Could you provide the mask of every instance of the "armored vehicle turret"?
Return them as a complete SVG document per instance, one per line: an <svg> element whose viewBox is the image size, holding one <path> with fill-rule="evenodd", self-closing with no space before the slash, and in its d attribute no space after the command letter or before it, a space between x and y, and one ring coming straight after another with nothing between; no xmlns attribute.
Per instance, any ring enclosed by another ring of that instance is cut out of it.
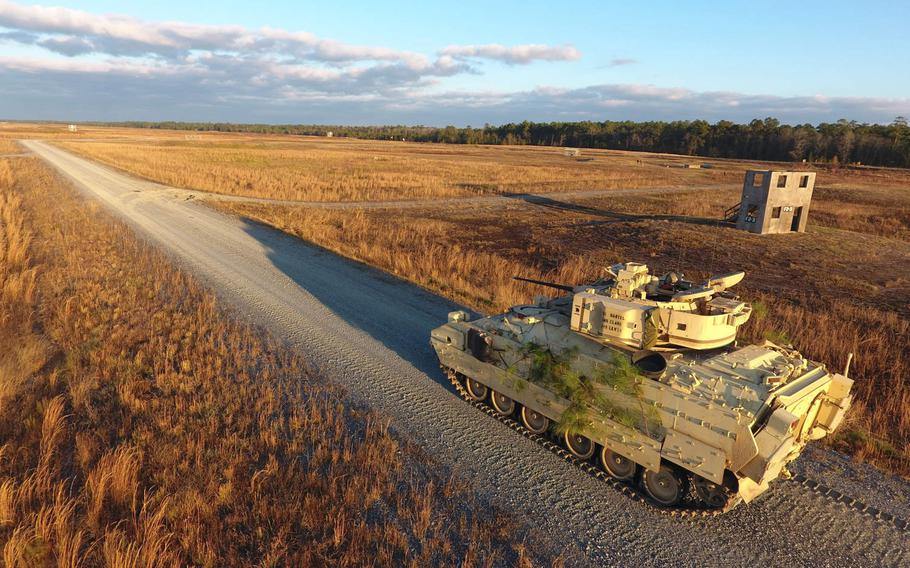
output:
<svg viewBox="0 0 910 568"><path fill-rule="evenodd" d="M757 497L777 478L788 475L786 467L810 441L829 435L838 427L850 405L852 381L845 375L831 372L791 348L765 341L762 345L737 346L736 332L749 318L753 309L729 289L744 278L744 272L725 274L697 284L674 272L656 278L644 264L628 263L611 266L605 278L587 285L571 286L529 281L559 289L563 294L551 299L541 297L533 304L514 306L504 313L471 321L465 311L450 312L448 322L432 331L431 342L445 371L469 400L487 405L499 416L512 416L529 434L555 437L578 461L597 465L608 475L641 490L653 504L671 508L725 509Z"/></svg>

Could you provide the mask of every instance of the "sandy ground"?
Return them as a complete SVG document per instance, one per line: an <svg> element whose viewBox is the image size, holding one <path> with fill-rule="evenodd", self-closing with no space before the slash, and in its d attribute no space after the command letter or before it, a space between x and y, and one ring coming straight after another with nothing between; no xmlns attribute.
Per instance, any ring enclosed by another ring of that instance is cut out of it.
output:
<svg viewBox="0 0 910 568"><path fill-rule="evenodd" d="M439 462L474 484L482 495L511 509L538 529L554 550L564 553L568 565L707 566L729 565L910 566L910 537L889 524L864 516L792 482L780 482L760 499L718 518L693 521L669 518L637 504L464 403L450 389L428 344L429 330L441 323L455 304L381 272L341 258L267 227L220 214L193 200L72 155L47 144L33 141L24 144L74 182L77 188L103 203L212 287L240 316L262 325L300 349L312 364L349 389L353 398L389 414L399 431L424 447ZM910 486L889 476L870 477L866 468L824 453L799 467L830 486L847 488L857 498L910 493ZM889 498L894 514L907 519L910 507Z"/></svg>

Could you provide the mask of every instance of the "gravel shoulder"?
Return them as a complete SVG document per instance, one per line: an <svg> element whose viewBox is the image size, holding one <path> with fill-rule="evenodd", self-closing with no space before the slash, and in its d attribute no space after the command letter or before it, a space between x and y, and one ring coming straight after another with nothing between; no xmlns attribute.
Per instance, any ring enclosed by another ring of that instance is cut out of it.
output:
<svg viewBox="0 0 910 568"><path fill-rule="evenodd" d="M312 364L347 387L354 398L388 414L400 430L443 464L474 484L483 495L515 511L549 540L554 550L564 552L568 565L633 564L642 566L789 565L910 565L909 535L816 494L795 483L782 482L757 501L717 518L693 520L672 519L630 500L461 401L449 387L428 344L429 330L445 320L447 312L458 307L451 302L375 269L342 258L263 225L223 215L175 190L130 177L41 142L31 141L23 144L71 180L78 189L103 203L206 282L241 316L264 326L300 349ZM800 470L865 502L878 491L892 504L894 514L907 519L910 508L892 495L908 495L906 482L878 474L817 448L797 462Z"/></svg>

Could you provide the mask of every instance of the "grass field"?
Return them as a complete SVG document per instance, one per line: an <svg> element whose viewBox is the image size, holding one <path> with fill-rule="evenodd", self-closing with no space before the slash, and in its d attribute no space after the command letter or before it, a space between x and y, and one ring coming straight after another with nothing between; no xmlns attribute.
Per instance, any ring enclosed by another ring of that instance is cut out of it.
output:
<svg viewBox="0 0 910 568"><path fill-rule="evenodd" d="M40 138L57 140L63 147L139 176L179 187L239 196L308 201L349 201L426 198L451 196L625 188L653 188L739 186L744 169L779 167L783 165L762 162L589 149L582 149L579 157L567 157L562 149L550 147L424 144L392 141L369 141L349 139L80 126L78 132L70 133L63 124L0 123L0 139ZM830 192L830 200L845 200L852 206L874 206L885 212L897 204L889 192L898 189L902 200L910 183L910 171L875 168L837 168L797 165L818 172L818 189ZM681 166L709 164L710 168L685 168ZM868 213L860 207L855 212L859 217ZM879 190L873 197L866 194L869 189ZM717 203L727 208L729 198Z"/></svg>
<svg viewBox="0 0 910 568"><path fill-rule="evenodd" d="M63 124L0 123L0 139L48 139L58 141L63 147L141 177L179 187L232 195L310 201L348 201L466 196L525 191L530 183L539 191L567 191L597 189L734 184L742 164L718 163L714 169L683 169L678 166L704 160L675 156L652 155L645 159L634 153L584 149L580 157L567 157L560 148L490 146L461 146L303 137L158 130L81 126L74 134Z"/></svg>
<svg viewBox="0 0 910 568"><path fill-rule="evenodd" d="M76 133L69 131L67 124L58 123L0 122L0 139L42 139L55 140L112 139L138 139L151 140L176 139L185 140L190 133L181 131L157 130L153 131L130 128L108 127L101 127L78 125ZM196 137L220 136L218 134L210 134Z"/></svg>
<svg viewBox="0 0 910 568"><path fill-rule="evenodd" d="M0 154L14 153L18 153L22 151L20 147L12 140L4 139L0 138Z"/></svg>
<svg viewBox="0 0 910 568"><path fill-rule="evenodd" d="M617 152L586 151L581 160L565 156L559 148L529 148L474 146L458 146L311 138L300 138L281 141L249 138L243 140L124 142L67 142L62 145L68 149L137 175L174 186L235 195L309 201L350 201L464 196L525 191L531 185L538 191L563 191L618 188L661 187L689 184L717 184L728 180L724 170L687 170L665 167L669 160L640 163L633 156Z"/></svg>
<svg viewBox="0 0 910 568"><path fill-rule="evenodd" d="M103 566L446 565L537 564L513 520L478 500L461 480L447 475L410 444L392 434L385 417L351 406L344 393L308 370L301 360L256 330L234 323L193 279L172 267L166 257L134 237L131 230L80 198L35 158L0 160L0 450L0 545L4 566Z"/></svg>
<svg viewBox="0 0 910 568"><path fill-rule="evenodd" d="M550 147L423 144L392 141L366 141L350 139L156 131L152 132L124 129L102 130L59 140L65 148L141 177L179 187L237 196L304 201L351 201L413 199L519 193L648 188L740 186L744 170L751 168L782 168L780 164L603 150L583 149L579 157L567 157L562 149ZM855 216L888 214L894 202L888 191L910 187L910 172L890 169L797 166L818 172L819 215L827 215L826 202L839 203L846 196ZM733 203L728 199L719 204L721 211ZM685 168L706 163L711 168ZM878 190L875 196L866 196L865 191ZM852 194L860 187L864 193L858 197Z"/></svg>

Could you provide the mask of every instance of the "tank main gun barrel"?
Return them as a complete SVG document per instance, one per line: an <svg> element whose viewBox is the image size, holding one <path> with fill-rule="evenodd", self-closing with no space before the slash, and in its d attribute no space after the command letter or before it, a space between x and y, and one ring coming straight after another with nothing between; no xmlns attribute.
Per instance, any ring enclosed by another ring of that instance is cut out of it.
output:
<svg viewBox="0 0 910 568"><path fill-rule="evenodd" d="M517 276L514 276L513 279L516 280L530 283L552 288L569 292L574 292L574 287L566 285L531 279L526 278Z"/></svg>

